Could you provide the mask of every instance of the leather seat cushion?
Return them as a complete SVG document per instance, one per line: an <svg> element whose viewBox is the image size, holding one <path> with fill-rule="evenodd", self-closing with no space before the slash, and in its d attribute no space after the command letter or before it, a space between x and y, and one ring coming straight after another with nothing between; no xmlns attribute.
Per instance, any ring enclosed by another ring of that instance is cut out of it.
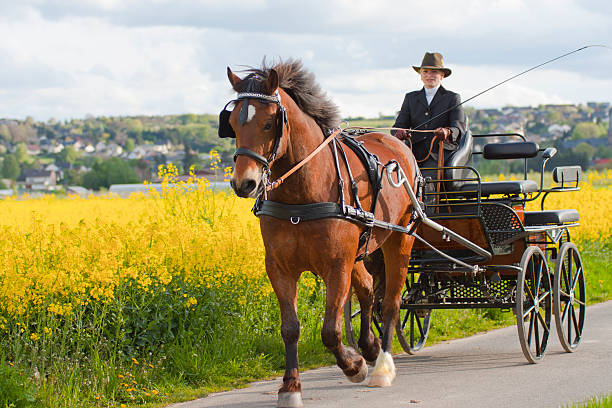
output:
<svg viewBox="0 0 612 408"><path fill-rule="evenodd" d="M511 195L516 194L533 193L538 191L538 186L536 182L531 180L514 180L512 181L484 182L481 183L481 195L486 196L498 194ZM478 183L469 183L461 186L461 191L476 191L478 187ZM476 196L476 192L470 192L465 195Z"/></svg>
<svg viewBox="0 0 612 408"><path fill-rule="evenodd" d="M560 224L573 222L577 222L579 219L579 214L577 210L573 209L568 209L564 210L539 211L525 212L524 224L528 226L550 224Z"/></svg>

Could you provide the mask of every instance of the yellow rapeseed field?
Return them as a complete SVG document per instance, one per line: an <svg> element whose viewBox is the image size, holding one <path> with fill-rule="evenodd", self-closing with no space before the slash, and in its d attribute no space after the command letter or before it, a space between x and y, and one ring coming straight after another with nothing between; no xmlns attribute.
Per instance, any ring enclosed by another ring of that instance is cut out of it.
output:
<svg viewBox="0 0 612 408"><path fill-rule="evenodd" d="M132 278L144 292L167 285L177 274L197 285L216 285L238 274L264 281L263 250L258 221L250 212L253 201L240 199L232 194L207 190L206 181L198 181L198 189L192 189L187 182L169 188L167 181L163 197L152 190L148 195L135 194L126 199L112 196L81 198L74 196L63 199L47 196L40 199L10 199L0 202L0 216L3 222L0 240L0 308L9 315L25 315L42 309L60 316L69 312L76 306L111 300L118 283ZM267 293L271 288L263 283L254 289Z"/></svg>
<svg viewBox="0 0 612 408"><path fill-rule="evenodd" d="M581 240L606 240L612 236L612 170L604 171L590 171L583 173L583 180L580 184L580 191L553 193L546 198L545 209L549 210L556 209L577 209L580 214L579 227L572 229L573 238ZM527 210L540 210L540 199L528 205Z"/></svg>
<svg viewBox="0 0 612 408"><path fill-rule="evenodd" d="M39 199L10 198L0 202L0 217L3 221L0 242L0 307L9 315L21 315L42 309L60 315L71 311L74 306L112 299L115 288L123 280L133 278L145 292L166 284L177 274L182 274L201 286L217 283L236 274L244 274L265 281L263 262L264 253L257 220L250 212L253 201L240 199L229 193L211 191L202 180L197 190L184 183L171 188L167 184L173 173L165 169L166 185L163 197L152 190L148 195L134 194L126 199L110 195L102 196L56 198L50 195ZM546 201L546 209L579 209L581 226L573 230L574 239L608 239L612 234L612 191L608 186L612 181L612 171L586 173L579 192L551 194ZM262 284L257 290L270 293L270 285ZM529 204L529 209L539 209L539 201Z"/></svg>

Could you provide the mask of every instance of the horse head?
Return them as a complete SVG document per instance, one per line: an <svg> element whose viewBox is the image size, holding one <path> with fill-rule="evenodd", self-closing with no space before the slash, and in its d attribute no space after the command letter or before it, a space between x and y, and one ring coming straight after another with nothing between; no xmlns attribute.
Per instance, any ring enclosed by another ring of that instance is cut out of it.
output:
<svg viewBox="0 0 612 408"><path fill-rule="evenodd" d="M272 68L265 78L255 74L250 74L242 79L233 73L228 66L227 71L229 80L234 90L238 93L237 98L230 102L234 104L234 108L231 112L224 109L220 116L220 136L225 137L236 137L235 163L234 174L230 183L237 195L241 197L257 197L265 190L264 180L267 176L274 160L285 154L287 143L283 141L283 135L288 124L286 108L281 104L281 92L278 73Z"/></svg>

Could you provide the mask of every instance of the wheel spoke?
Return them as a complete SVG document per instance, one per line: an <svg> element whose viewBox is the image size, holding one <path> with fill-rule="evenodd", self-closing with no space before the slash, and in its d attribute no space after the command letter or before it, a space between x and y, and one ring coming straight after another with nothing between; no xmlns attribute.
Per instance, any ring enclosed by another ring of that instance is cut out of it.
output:
<svg viewBox="0 0 612 408"><path fill-rule="evenodd" d="M576 285L580 276L582 272L582 267L580 267L576 272L573 283L572 284L572 290L575 290Z"/></svg>
<svg viewBox="0 0 612 408"><path fill-rule="evenodd" d="M535 296L537 297L539 294L540 286L542 278L542 270L544 263L540 259L537 277L536 281L537 281L536 285L535 286Z"/></svg>
<svg viewBox="0 0 612 408"><path fill-rule="evenodd" d="M570 289L570 282L566 265L562 261L562 266L561 268L562 272L563 280L565 283L565 288Z"/></svg>
<svg viewBox="0 0 612 408"><path fill-rule="evenodd" d="M565 321L566 315L569 308L570 304L571 303L567 302L566 301L565 308L562 313L561 317L561 321Z"/></svg>
<svg viewBox="0 0 612 408"><path fill-rule="evenodd" d="M540 356L541 352L541 348L538 324L536 319L533 315L531 319L535 322L534 323L535 339L536 355L536 356Z"/></svg>
<svg viewBox="0 0 612 408"><path fill-rule="evenodd" d="M571 311L571 315L573 322L573 324L576 334L577 337L580 336L580 330L578 326L578 322L576 318L575 311L575 310L572 304Z"/></svg>
<svg viewBox="0 0 612 408"><path fill-rule="evenodd" d="M401 324L402 329L405 329L407 321L411 313L411 311L409 310L407 310L402 322L402 326Z"/></svg>
<svg viewBox="0 0 612 408"><path fill-rule="evenodd" d="M355 313L351 314L351 319L353 319L361 314L361 310L357 310Z"/></svg>
<svg viewBox="0 0 612 408"><path fill-rule="evenodd" d="M576 298L574 298L574 301L582 306L586 306L586 303Z"/></svg>
<svg viewBox="0 0 612 408"><path fill-rule="evenodd" d="M546 323L545 322L544 318L542 316L538 311L536 314L541 324L543 329L544 329L546 333L547 331L548 333L549 329Z"/></svg>
<svg viewBox="0 0 612 408"><path fill-rule="evenodd" d="M528 310L524 313L522 317L524 321L525 317L527 317L532 311L533 309L534 311L535 305L531 305L533 306L530 306Z"/></svg>
<svg viewBox="0 0 612 408"><path fill-rule="evenodd" d="M414 346L414 321L416 317L416 315L415 313L411 311L410 314L411 315L410 320L410 347L413 348Z"/></svg>
<svg viewBox="0 0 612 408"><path fill-rule="evenodd" d="M569 299L570 295L562 290L560 289L559 288L559 293L562 300L566 300Z"/></svg>
<svg viewBox="0 0 612 408"><path fill-rule="evenodd" d="M535 319L531 318L529 320L529 326L527 342L530 347L531 344L531 340L533 332L534 320Z"/></svg>
<svg viewBox="0 0 612 408"><path fill-rule="evenodd" d="M416 315L416 320L417 326L419 330L420 336L420 338L423 338L424 334L423 328L419 317L417 316Z"/></svg>
<svg viewBox="0 0 612 408"><path fill-rule="evenodd" d="M572 316L571 310L568 314L567 323L567 329L568 327L567 333L568 343L571 344L572 344L572 337L571 333L572 329ZM571 308L571 304L568 303L568 305L567 309L569 309Z"/></svg>

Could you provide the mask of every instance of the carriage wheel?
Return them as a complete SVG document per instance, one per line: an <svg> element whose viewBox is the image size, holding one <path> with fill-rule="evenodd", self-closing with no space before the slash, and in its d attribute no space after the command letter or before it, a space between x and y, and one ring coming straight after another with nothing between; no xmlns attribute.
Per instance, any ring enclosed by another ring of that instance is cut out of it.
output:
<svg viewBox="0 0 612 408"><path fill-rule="evenodd" d="M430 326L431 316L431 310L412 310L404 308L400 308L400 315L397 324L396 329L398 340L404 351L410 354L415 354L422 349L426 342ZM404 300L408 295L411 289L415 284L415 274L409 274L406 280L406 286L402 294L402 305L404 304Z"/></svg>
<svg viewBox="0 0 612 408"><path fill-rule="evenodd" d="M555 265L554 286L554 310L557 333L562 346L567 352L573 352L578 346L582 337L586 308L585 277L581 258L576 245L570 242L562 243Z"/></svg>
<svg viewBox="0 0 612 408"><path fill-rule="evenodd" d="M361 324L361 312L360 305L356 298L353 297L352 293L353 289L351 288L346 302L344 308L344 315L345 329L347 341L355 350L359 350L358 342ZM371 329L376 337L381 338L383 333L382 322L379 309L375 302L372 313L372 325Z"/></svg>
<svg viewBox="0 0 612 408"><path fill-rule="evenodd" d="M553 301L551 291L551 283L549 269L544 254L538 247L530 246L524 253L520 263L521 269L517 278L515 311L517 319L518 334L523 354L530 363L537 363L543 358L550 332Z"/></svg>

